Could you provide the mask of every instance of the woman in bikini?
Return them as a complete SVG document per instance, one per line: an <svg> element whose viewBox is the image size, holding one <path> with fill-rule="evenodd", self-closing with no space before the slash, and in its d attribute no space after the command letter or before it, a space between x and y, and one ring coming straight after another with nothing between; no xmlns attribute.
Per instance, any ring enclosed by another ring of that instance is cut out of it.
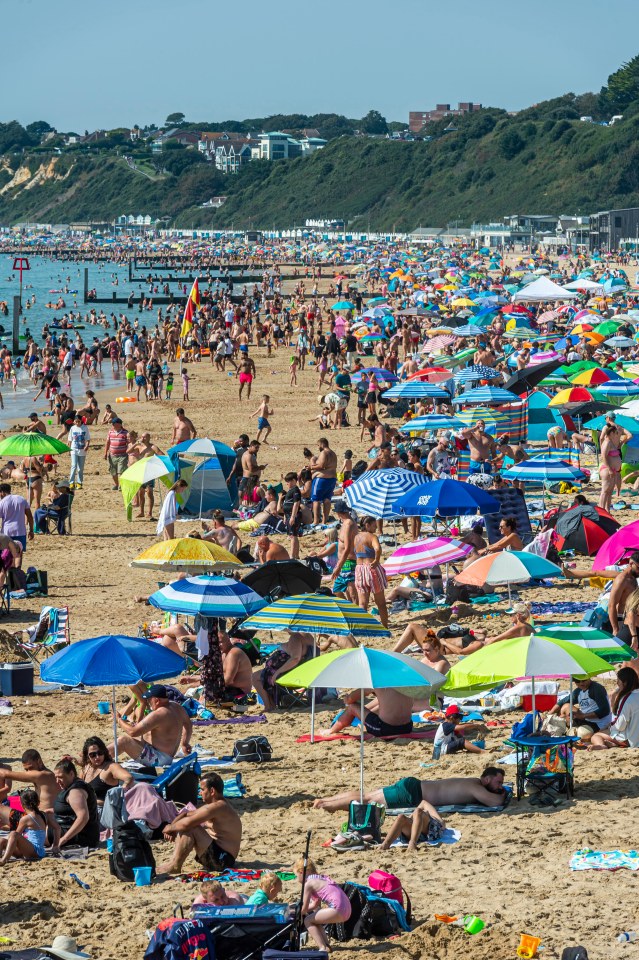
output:
<svg viewBox="0 0 639 960"><path fill-rule="evenodd" d="M616 423L614 414L607 414L606 423L600 434L601 458L600 476L601 480L601 492L598 506L609 512L611 508L613 494L615 490L618 496L621 489L621 447L631 439L631 435L625 430L618 427Z"/></svg>
<svg viewBox="0 0 639 960"><path fill-rule="evenodd" d="M385 596L385 590L387 586L387 578L381 563L382 554L380 542L375 532L377 522L374 517L367 516L362 519L360 524L361 532L354 537L354 548L356 561L355 576L355 583L359 604L364 610L368 609L371 593L379 611L379 618L384 626L388 627L388 615Z"/></svg>
<svg viewBox="0 0 639 960"><path fill-rule="evenodd" d="M21 466L28 494L30 510L34 511L40 508L43 489L44 470L41 461L36 457L25 457L22 461Z"/></svg>

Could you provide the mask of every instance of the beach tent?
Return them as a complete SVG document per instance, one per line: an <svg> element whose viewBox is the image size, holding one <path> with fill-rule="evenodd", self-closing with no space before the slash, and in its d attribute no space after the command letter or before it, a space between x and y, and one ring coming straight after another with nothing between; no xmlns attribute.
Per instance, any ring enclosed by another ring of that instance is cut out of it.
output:
<svg viewBox="0 0 639 960"><path fill-rule="evenodd" d="M539 302L576 299L578 293L560 286L546 276L542 276L528 284L523 288L515 293L512 298L513 302Z"/></svg>
<svg viewBox="0 0 639 960"><path fill-rule="evenodd" d="M200 516L208 514L217 509L230 513L233 506L222 468L218 457L210 457L197 463L192 476L187 498L184 504L180 508L178 516Z"/></svg>
<svg viewBox="0 0 639 960"><path fill-rule="evenodd" d="M554 408L549 408L550 397L542 391L533 391L528 398L528 441L532 443L546 442L548 430L555 426L559 426L563 429L566 429L565 421L561 414Z"/></svg>

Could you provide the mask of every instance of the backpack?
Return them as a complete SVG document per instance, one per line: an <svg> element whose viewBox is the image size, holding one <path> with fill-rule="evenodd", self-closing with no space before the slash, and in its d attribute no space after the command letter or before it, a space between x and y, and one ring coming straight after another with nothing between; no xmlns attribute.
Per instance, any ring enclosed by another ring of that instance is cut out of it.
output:
<svg viewBox="0 0 639 960"><path fill-rule="evenodd" d="M377 891L386 898L395 900L404 908L404 895L406 898L406 918L408 923L411 924L412 914L412 906L409 896L398 877L382 870L376 870L368 877L368 884L371 889Z"/></svg>
<svg viewBox="0 0 639 960"><path fill-rule="evenodd" d="M334 924L327 925L326 930L330 938L340 942L348 941L354 938L361 938L361 915L368 901L365 889L357 884L347 882L340 885L349 900L351 907L351 913L347 920Z"/></svg>
<svg viewBox="0 0 639 960"><path fill-rule="evenodd" d="M367 901L362 913L360 920L361 927L359 935L361 939L369 939L373 937L390 937L401 931L397 915L391 904L384 899L371 896Z"/></svg>
<svg viewBox="0 0 639 960"><path fill-rule="evenodd" d="M575 947L566 947L563 951L561 960L588 960L588 954L586 948L582 946Z"/></svg>
<svg viewBox="0 0 639 960"><path fill-rule="evenodd" d="M134 868L141 867L152 867L152 878L155 877L155 859L150 845L135 822L131 820L126 822L117 822L113 830L113 838L112 851L109 856L109 872L123 882L131 882L135 881Z"/></svg>
<svg viewBox="0 0 639 960"><path fill-rule="evenodd" d="M262 736L256 736L239 740L235 742L233 752L233 759L237 761L243 761L259 763L272 760L272 748L266 737Z"/></svg>
<svg viewBox="0 0 639 960"><path fill-rule="evenodd" d="M30 595L37 593L44 596L48 596L48 578L47 571L41 571L31 565L26 572L26 584L25 588Z"/></svg>

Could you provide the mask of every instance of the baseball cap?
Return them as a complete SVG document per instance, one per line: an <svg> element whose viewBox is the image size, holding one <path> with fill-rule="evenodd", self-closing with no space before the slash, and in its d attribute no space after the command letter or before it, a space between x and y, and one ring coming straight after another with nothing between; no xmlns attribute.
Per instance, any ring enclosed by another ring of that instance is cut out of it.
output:
<svg viewBox="0 0 639 960"><path fill-rule="evenodd" d="M461 716L462 713L458 705L454 704L450 704L446 709L445 714L446 717L457 716Z"/></svg>
<svg viewBox="0 0 639 960"><path fill-rule="evenodd" d="M167 699L167 689L165 685L161 684L152 684L146 692L142 694L142 699L149 699L154 698Z"/></svg>
<svg viewBox="0 0 639 960"><path fill-rule="evenodd" d="M338 499L333 506L333 513L338 514L350 514L351 512L350 508L347 503L344 499Z"/></svg>
<svg viewBox="0 0 639 960"><path fill-rule="evenodd" d="M119 418L114 418L112 421L113 424L121 424L122 422L123 421Z"/></svg>

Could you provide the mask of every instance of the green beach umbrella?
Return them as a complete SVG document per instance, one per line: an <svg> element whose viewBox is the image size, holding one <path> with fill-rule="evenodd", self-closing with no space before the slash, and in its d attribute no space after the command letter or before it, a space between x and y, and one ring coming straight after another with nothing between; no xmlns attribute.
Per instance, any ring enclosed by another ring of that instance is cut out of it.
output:
<svg viewBox="0 0 639 960"><path fill-rule="evenodd" d="M589 650L610 664L620 663L636 658L637 654L631 647L607 633L601 630L575 623L558 623L549 625L544 624L540 633L547 637L568 641L576 645Z"/></svg>
<svg viewBox="0 0 639 960"><path fill-rule="evenodd" d="M0 443L0 456L23 456L23 457L59 454L69 452L69 446L53 437L37 432L27 432L7 436Z"/></svg>
<svg viewBox="0 0 639 960"><path fill-rule="evenodd" d="M621 325L620 321L607 320L598 324L594 328L594 332L601 334L605 336L610 336L616 333L617 329Z"/></svg>

